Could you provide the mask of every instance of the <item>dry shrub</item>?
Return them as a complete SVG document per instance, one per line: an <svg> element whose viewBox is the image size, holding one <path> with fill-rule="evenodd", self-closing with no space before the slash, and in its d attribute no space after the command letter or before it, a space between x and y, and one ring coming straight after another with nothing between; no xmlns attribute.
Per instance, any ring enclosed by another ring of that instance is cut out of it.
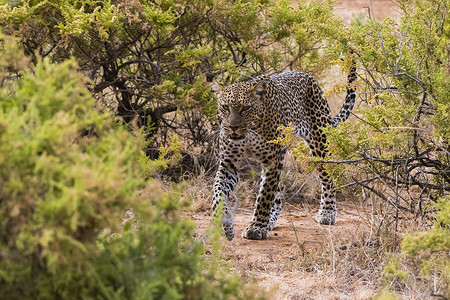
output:
<svg viewBox="0 0 450 300"><path fill-rule="evenodd" d="M199 176L188 179L184 188L181 194L180 200L192 203L191 204L191 210L195 212L204 211L210 209L211 205L212 193L212 182L203 176L201 175Z"/></svg>

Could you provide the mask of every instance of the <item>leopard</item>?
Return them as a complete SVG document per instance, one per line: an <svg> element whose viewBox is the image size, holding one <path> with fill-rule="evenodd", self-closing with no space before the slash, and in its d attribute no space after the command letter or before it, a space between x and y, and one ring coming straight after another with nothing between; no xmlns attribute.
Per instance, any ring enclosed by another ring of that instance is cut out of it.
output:
<svg viewBox="0 0 450 300"><path fill-rule="evenodd" d="M287 147L273 141L280 135L280 126L292 126L294 134L308 146L310 155L324 159L327 154L327 137L323 130L327 126L336 127L349 118L355 103L356 95L356 68L353 61L347 78L346 97L340 110L335 116L331 115L329 104L320 86L313 76L305 72L292 70L271 76L264 75L226 86L215 80L210 87L217 98L219 127L217 135L218 145L218 166L213 185L212 206L213 218L222 218L222 226L226 238L231 241L235 236L233 217L233 210L228 201L239 180L238 169L244 158L255 159L261 163L262 167L259 190L254 207L253 216L248 226L242 233L243 238L253 240L269 239L269 232L273 230L281 211L282 203L280 193L280 179ZM332 179L322 164L316 166L321 185L320 207L315 220L322 225L335 225L337 213L336 204L336 192Z"/></svg>

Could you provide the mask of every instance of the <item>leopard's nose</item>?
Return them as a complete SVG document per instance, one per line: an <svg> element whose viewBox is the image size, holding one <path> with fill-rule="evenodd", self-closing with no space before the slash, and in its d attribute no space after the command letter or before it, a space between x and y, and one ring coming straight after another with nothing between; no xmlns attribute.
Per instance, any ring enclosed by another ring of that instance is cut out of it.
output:
<svg viewBox="0 0 450 300"><path fill-rule="evenodd" d="M230 124L229 128L234 132L236 132L239 127L240 126L231 126Z"/></svg>

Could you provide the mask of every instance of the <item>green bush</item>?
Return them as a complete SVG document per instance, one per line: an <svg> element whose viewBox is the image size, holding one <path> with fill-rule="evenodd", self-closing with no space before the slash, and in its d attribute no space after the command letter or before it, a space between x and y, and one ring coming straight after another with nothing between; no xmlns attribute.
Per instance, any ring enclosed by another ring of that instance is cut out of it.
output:
<svg viewBox="0 0 450 300"><path fill-rule="evenodd" d="M334 155L334 160L353 161L340 170L329 163L330 173L339 173L346 172L346 176L340 176L339 186L349 184L347 178L352 178L351 186L360 185L370 195L392 204L398 210L422 216L432 213L435 200L450 192L449 153L449 94L450 79L448 71L448 45L449 27L445 26L450 4L450 0L435 0L413 1L397 0L402 16L398 21L388 18L381 21L371 17L352 24L348 38L358 63L358 74L360 79L357 85L359 97L355 111L356 118L334 129L325 129L328 139L330 152ZM399 193L408 189L407 195Z"/></svg>
<svg viewBox="0 0 450 300"><path fill-rule="evenodd" d="M27 69L27 59L12 72L11 65L0 65L3 83L0 89L0 299L177 299L246 298L246 294L239 291L241 284L237 276L228 276L228 265L220 265L213 260L203 258L203 244L193 239L194 222L179 217L177 213L178 193L165 193L162 184L156 181L145 182L142 177L149 164L142 150L144 138L137 130L134 136L110 115L99 113L94 107L94 100L86 87L86 80L77 70L77 65L71 60L54 65L46 59L37 61L33 69ZM1 36L0 61L12 61L11 56L21 54L17 46L13 52L15 41ZM131 208L135 216L124 221L124 212Z"/></svg>
<svg viewBox="0 0 450 300"><path fill-rule="evenodd" d="M445 294L446 298L450 297L450 243L450 198L448 195L447 197L440 199L436 205L438 211L436 214L436 222L429 232L418 232L413 234L407 235L401 244L402 251L413 257L417 258L421 261L420 272L425 275L436 275L442 279L446 287Z"/></svg>
<svg viewBox="0 0 450 300"><path fill-rule="evenodd" d="M413 282L420 276L420 281L432 283L431 294L445 298L450 297L450 226L450 199L447 195L447 197L439 199L436 204L435 224L429 231L417 232L410 234L406 234L401 244L402 253L389 255L384 271L384 277L387 287L392 288L394 282L406 284Z"/></svg>
<svg viewBox="0 0 450 300"><path fill-rule="evenodd" d="M53 61L60 61L73 56L84 73L91 78L90 89L103 109L112 111L129 123L136 115L138 127L148 127L148 137L159 136L155 141L166 145L170 135L176 133L190 145L199 146L204 144L209 123L214 120L217 109L215 100L207 84L215 79L228 83L243 80L263 74L273 74L289 69L296 69L309 72L320 77L329 66L331 57L336 58L339 52L348 50L347 32L341 20L332 14L332 1L299 1L297 9L292 9L290 1L244 0L240 1L222 0L159 0L155 1L141 0L80 0L14 1L0 0L0 24L6 33L20 37L26 55L47 57Z"/></svg>

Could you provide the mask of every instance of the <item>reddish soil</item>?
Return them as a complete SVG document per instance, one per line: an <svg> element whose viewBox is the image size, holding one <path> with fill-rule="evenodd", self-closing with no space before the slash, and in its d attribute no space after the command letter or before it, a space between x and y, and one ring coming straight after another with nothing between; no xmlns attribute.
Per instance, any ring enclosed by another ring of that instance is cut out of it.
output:
<svg viewBox="0 0 450 300"><path fill-rule="evenodd" d="M339 247L353 241L357 233L359 238L362 232L367 230L368 226L360 216L365 214L359 211L358 204L351 202L344 203L340 200L337 225L331 226L319 225L314 218L318 208L310 204L304 205L300 204L294 205L287 203L283 209L276 226L270 233L269 239L259 241L243 239L240 235L252 218L252 209L248 207L240 208L234 212L236 235L235 239L230 242L224 240L225 246L222 251L226 260L230 260L237 273L242 276L258 283L259 287L266 291L271 292L269 299L366 299L374 296L376 292L373 287L363 284L354 287L340 286L340 279L335 277L340 273L334 273L329 262L328 267L319 266L325 261L329 261L334 248ZM197 236L203 235L207 229L211 228L211 218L208 212L200 212L190 216L197 224Z"/></svg>
<svg viewBox="0 0 450 300"><path fill-rule="evenodd" d="M350 237L363 223L356 208L356 204L350 203L339 203L338 220L336 226L326 226L318 224L315 220L315 215L318 209L318 205L315 210L311 204L303 208L301 204L293 205L288 203L283 209L275 228L270 233L269 239L261 241L248 240L241 237L242 232L252 219L253 209L249 207L239 208L234 211L234 217L236 236L234 240L228 243L227 247L236 247L237 252L243 251L249 259L255 255L257 259L261 258L261 253L273 253L281 254L284 248L300 244L318 248L324 247L328 242L327 240L330 235L337 235L346 237ZM203 234L205 230L211 227L211 218L208 211L192 214L191 218L197 222L198 233ZM246 251L252 249L252 252Z"/></svg>

